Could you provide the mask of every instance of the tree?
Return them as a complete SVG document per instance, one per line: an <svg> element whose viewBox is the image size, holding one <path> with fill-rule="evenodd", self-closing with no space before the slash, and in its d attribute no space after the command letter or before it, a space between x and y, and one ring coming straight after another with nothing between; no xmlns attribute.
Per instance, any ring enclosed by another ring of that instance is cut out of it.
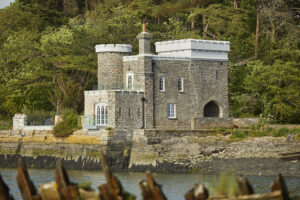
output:
<svg viewBox="0 0 300 200"><path fill-rule="evenodd" d="M245 91L235 97L240 103L241 112L247 112L256 115L260 114L277 122L286 122L299 123L300 111L300 69L296 62L285 62L278 60L272 65L265 65L260 61L252 62L247 65L248 71L242 84Z"/></svg>
<svg viewBox="0 0 300 200"><path fill-rule="evenodd" d="M6 112L7 114L12 115L16 112L20 112L25 105L29 108L42 109L52 109L47 98L52 85L48 83L51 76L48 72L49 66L44 62L38 41L40 36L31 32L23 32L10 35L0 51L0 71L1 75L0 81L1 85L0 89L1 93L1 99L3 100L2 111Z"/></svg>

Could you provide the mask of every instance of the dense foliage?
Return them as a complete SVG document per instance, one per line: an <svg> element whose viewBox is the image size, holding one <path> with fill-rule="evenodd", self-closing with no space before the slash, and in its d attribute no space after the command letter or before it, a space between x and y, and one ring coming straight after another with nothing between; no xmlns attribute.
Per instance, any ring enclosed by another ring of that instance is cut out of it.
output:
<svg viewBox="0 0 300 200"><path fill-rule="evenodd" d="M62 119L54 126L53 131L53 135L57 137L66 137L70 136L73 132L79 128L78 123L78 115L75 111L71 110L65 110L62 114Z"/></svg>
<svg viewBox="0 0 300 200"><path fill-rule="evenodd" d="M41 110L48 112L55 110L62 112L71 108L80 114L83 110L83 91L93 88L96 83L97 60L93 45L103 43L123 43L132 44L134 53L138 50L136 36L141 30L141 25L144 20L147 24L147 31L154 35L153 42L172 39L192 38L222 40L227 40L231 42L230 60L228 64L229 72L230 109L232 117L255 116L261 116L271 118L274 122L287 123L300 123L300 40L299 22L300 14L298 9L300 6L298 1L288 0L257 1L249 0L42 0L18 0L10 6L0 10L0 115L10 117L17 112Z"/></svg>

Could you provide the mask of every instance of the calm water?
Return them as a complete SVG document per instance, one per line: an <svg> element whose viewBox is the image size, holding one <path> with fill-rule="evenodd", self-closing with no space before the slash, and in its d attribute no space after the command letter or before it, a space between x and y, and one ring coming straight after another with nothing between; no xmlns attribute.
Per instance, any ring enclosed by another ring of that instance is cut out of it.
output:
<svg viewBox="0 0 300 200"><path fill-rule="evenodd" d="M163 184L163 190L168 198L171 200L179 200L184 199L183 196L195 183L203 183L210 189L215 188L218 184L220 179L220 175L211 175L189 174L153 174L158 183ZM106 181L102 172L94 171L86 171L68 170L68 173L72 181L78 183L85 181L92 182L92 187L96 190L98 185ZM140 180L145 179L145 173L133 173L126 172L122 173L114 173L121 181L124 188L131 193L137 195L138 199L141 199L141 196L138 184ZM275 180L275 176L246 176L253 186L256 192L266 192L270 191L270 184ZM0 172L5 181L9 186L12 194L14 195L15 199L21 199L20 193L16 181L16 169L0 169ZM30 169L29 172L31 178L35 184L37 186L42 183L54 181L54 170L36 169ZM288 187L290 191L295 191L300 196L300 177L285 177ZM234 176L230 176L229 179L234 179Z"/></svg>

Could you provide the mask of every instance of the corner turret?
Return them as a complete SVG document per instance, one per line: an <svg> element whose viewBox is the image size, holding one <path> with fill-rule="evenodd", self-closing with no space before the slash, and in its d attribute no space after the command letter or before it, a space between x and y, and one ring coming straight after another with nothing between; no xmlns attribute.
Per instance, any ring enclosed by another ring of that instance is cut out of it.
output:
<svg viewBox="0 0 300 200"><path fill-rule="evenodd" d="M131 54L132 49L131 45L121 44L104 44L100 45L96 45L95 48L96 52L98 56L98 89L101 90L109 90L122 89L123 87L123 56L127 56Z"/></svg>

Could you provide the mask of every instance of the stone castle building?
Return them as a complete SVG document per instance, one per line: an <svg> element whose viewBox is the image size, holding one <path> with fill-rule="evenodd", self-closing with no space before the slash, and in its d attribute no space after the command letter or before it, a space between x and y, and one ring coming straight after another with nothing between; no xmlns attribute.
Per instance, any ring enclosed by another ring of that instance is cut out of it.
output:
<svg viewBox="0 0 300 200"><path fill-rule="evenodd" d="M98 57L98 90L89 91L85 91L85 102L83 124L83 128L91 130L104 128L123 129L197 129L196 124L207 122L208 119L215 121L228 119L228 80L227 69L228 53L230 49L230 43L226 41L218 41L189 39L165 41L155 43L157 54L151 54L150 47L152 35L144 31L137 36L139 40L139 54L131 57L132 48L130 45L122 44L108 44L96 45L95 49Z"/></svg>

